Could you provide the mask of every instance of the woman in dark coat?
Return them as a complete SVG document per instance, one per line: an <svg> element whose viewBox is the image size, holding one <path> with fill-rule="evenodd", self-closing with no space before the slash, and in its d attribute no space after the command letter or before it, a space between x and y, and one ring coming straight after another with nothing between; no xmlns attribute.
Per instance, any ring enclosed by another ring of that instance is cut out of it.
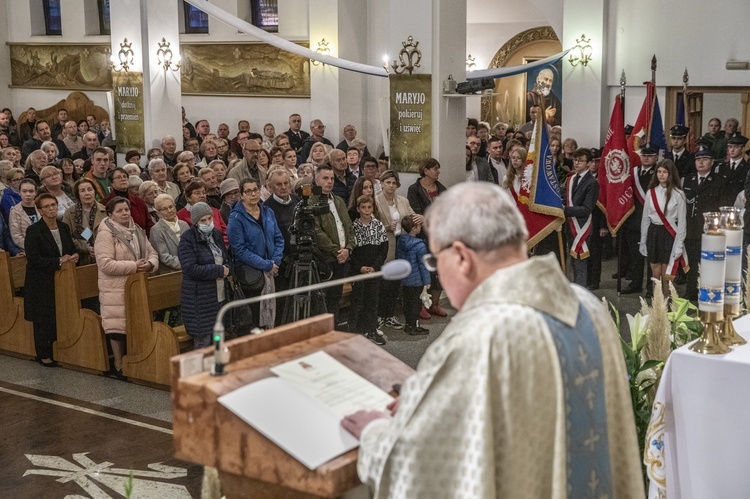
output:
<svg viewBox="0 0 750 499"><path fill-rule="evenodd" d="M35 203L42 216L41 220L28 227L26 234L26 253L27 263L25 285L24 315L26 320L33 323L34 337L37 361L46 367L54 367L58 364L52 359L53 343L56 339L56 315L54 277L56 272L65 261L78 262L79 256L76 252L70 229L66 224L57 221L58 201L52 194L44 193L37 196Z"/></svg>
<svg viewBox="0 0 750 499"><path fill-rule="evenodd" d="M440 164L435 158L427 158L420 163L419 170L420 177L408 188L407 197L409 203L416 214L424 215L428 207L434 200L439 195L446 190L445 186L438 181L440 173ZM448 314L439 306L439 301L442 290L436 273L432 275L432 284L430 290L432 305L428 310L422 309L419 317L423 320L429 319L432 314L440 317L444 317ZM428 244L426 235L423 230L418 237L422 238Z"/></svg>
<svg viewBox="0 0 750 499"><path fill-rule="evenodd" d="M199 202L191 207L192 227L181 235L178 248L178 253L183 275L181 293L181 310L186 331L193 339L195 349L211 345L211 336L217 313L226 300L224 280L229 273L226 250L221 232L213 227L213 211L207 203Z"/></svg>

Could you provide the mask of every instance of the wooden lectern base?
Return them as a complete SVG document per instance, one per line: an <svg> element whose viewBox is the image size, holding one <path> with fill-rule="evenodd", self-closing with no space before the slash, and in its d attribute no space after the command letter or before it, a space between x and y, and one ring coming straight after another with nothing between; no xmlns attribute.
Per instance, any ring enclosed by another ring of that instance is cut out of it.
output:
<svg viewBox="0 0 750 499"><path fill-rule="evenodd" d="M301 498L340 497L356 491L361 485L356 472L357 450L350 451L311 471L218 402L219 397L252 382L271 376L270 367L320 350L324 351L386 392L391 392L394 384L401 383L415 371L361 335L333 331L333 315L325 314L270 330L259 335L247 336L226 343L231 355L225 376L215 378L206 372L188 375L187 366L213 356L213 348L206 348L171 358L171 369L175 457L188 461L218 468L226 497Z"/></svg>

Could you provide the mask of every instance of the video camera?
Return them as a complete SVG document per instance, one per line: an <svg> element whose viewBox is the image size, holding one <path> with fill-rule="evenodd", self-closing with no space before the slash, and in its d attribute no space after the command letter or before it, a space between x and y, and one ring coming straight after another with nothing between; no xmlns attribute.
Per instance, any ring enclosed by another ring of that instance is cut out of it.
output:
<svg viewBox="0 0 750 499"><path fill-rule="evenodd" d="M330 209L326 200L322 195L321 187L317 186L305 185L302 189L302 199L296 208L294 215L293 222L290 228L292 253L294 259L301 262L311 262L316 249L314 245L315 235L315 217L329 213ZM309 199L312 194L319 196L317 204L311 204Z"/></svg>

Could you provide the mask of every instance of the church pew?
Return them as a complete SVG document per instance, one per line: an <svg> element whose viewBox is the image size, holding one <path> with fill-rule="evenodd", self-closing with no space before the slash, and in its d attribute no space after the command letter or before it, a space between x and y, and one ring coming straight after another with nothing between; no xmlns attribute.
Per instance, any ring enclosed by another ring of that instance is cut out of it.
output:
<svg viewBox="0 0 750 499"><path fill-rule="evenodd" d="M123 359L123 374L133 381L142 382L169 390L170 380L170 358L192 348L192 339L187 335L183 326L173 328L165 323L152 320L153 312L179 306L182 272L174 272L151 277L142 271L128 277L125 287L126 324L127 332L127 354Z"/></svg>
<svg viewBox="0 0 750 499"><path fill-rule="evenodd" d="M107 347L100 316L96 312L81 307L81 300L98 296L98 268L96 264L78 267L72 262L65 262L55 276L56 315L57 319L57 340L53 345L55 360L67 367L88 371L103 372L109 371L109 361Z"/></svg>
<svg viewBox="0 0 750 499"><path fill-rule="evenodd" d="M16 291L24 286L26 269L26 258L22 256L12 257L6 252L0 252L0 350L19 357L32 358L36 356L34 344L32 323L24 320L24 297L16 297Z"/></svg>

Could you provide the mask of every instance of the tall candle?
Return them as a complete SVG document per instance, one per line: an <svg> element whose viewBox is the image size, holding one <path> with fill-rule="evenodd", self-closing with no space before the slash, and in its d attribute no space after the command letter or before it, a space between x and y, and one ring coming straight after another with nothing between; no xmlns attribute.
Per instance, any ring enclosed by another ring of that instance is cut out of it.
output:
<svg viewBox="0 0 750 499"><path fill-rule="evenodd" d="M703 214L706 220L705 231L702 237L700 271L699 306L699 310L707 312L723 312L724 302L724 286L726 246L726 236L720 228L720 214L711 212Z"/></svg>
<svg viewBox="0 0 750 499"><path fill-rule="evenodd" d="M739 304L740 300L742 267L742 243L743 239L742 222L739 209L732 207L721 207L721 223L726 239L726 257L725 282L725 304Z"/></svg>

